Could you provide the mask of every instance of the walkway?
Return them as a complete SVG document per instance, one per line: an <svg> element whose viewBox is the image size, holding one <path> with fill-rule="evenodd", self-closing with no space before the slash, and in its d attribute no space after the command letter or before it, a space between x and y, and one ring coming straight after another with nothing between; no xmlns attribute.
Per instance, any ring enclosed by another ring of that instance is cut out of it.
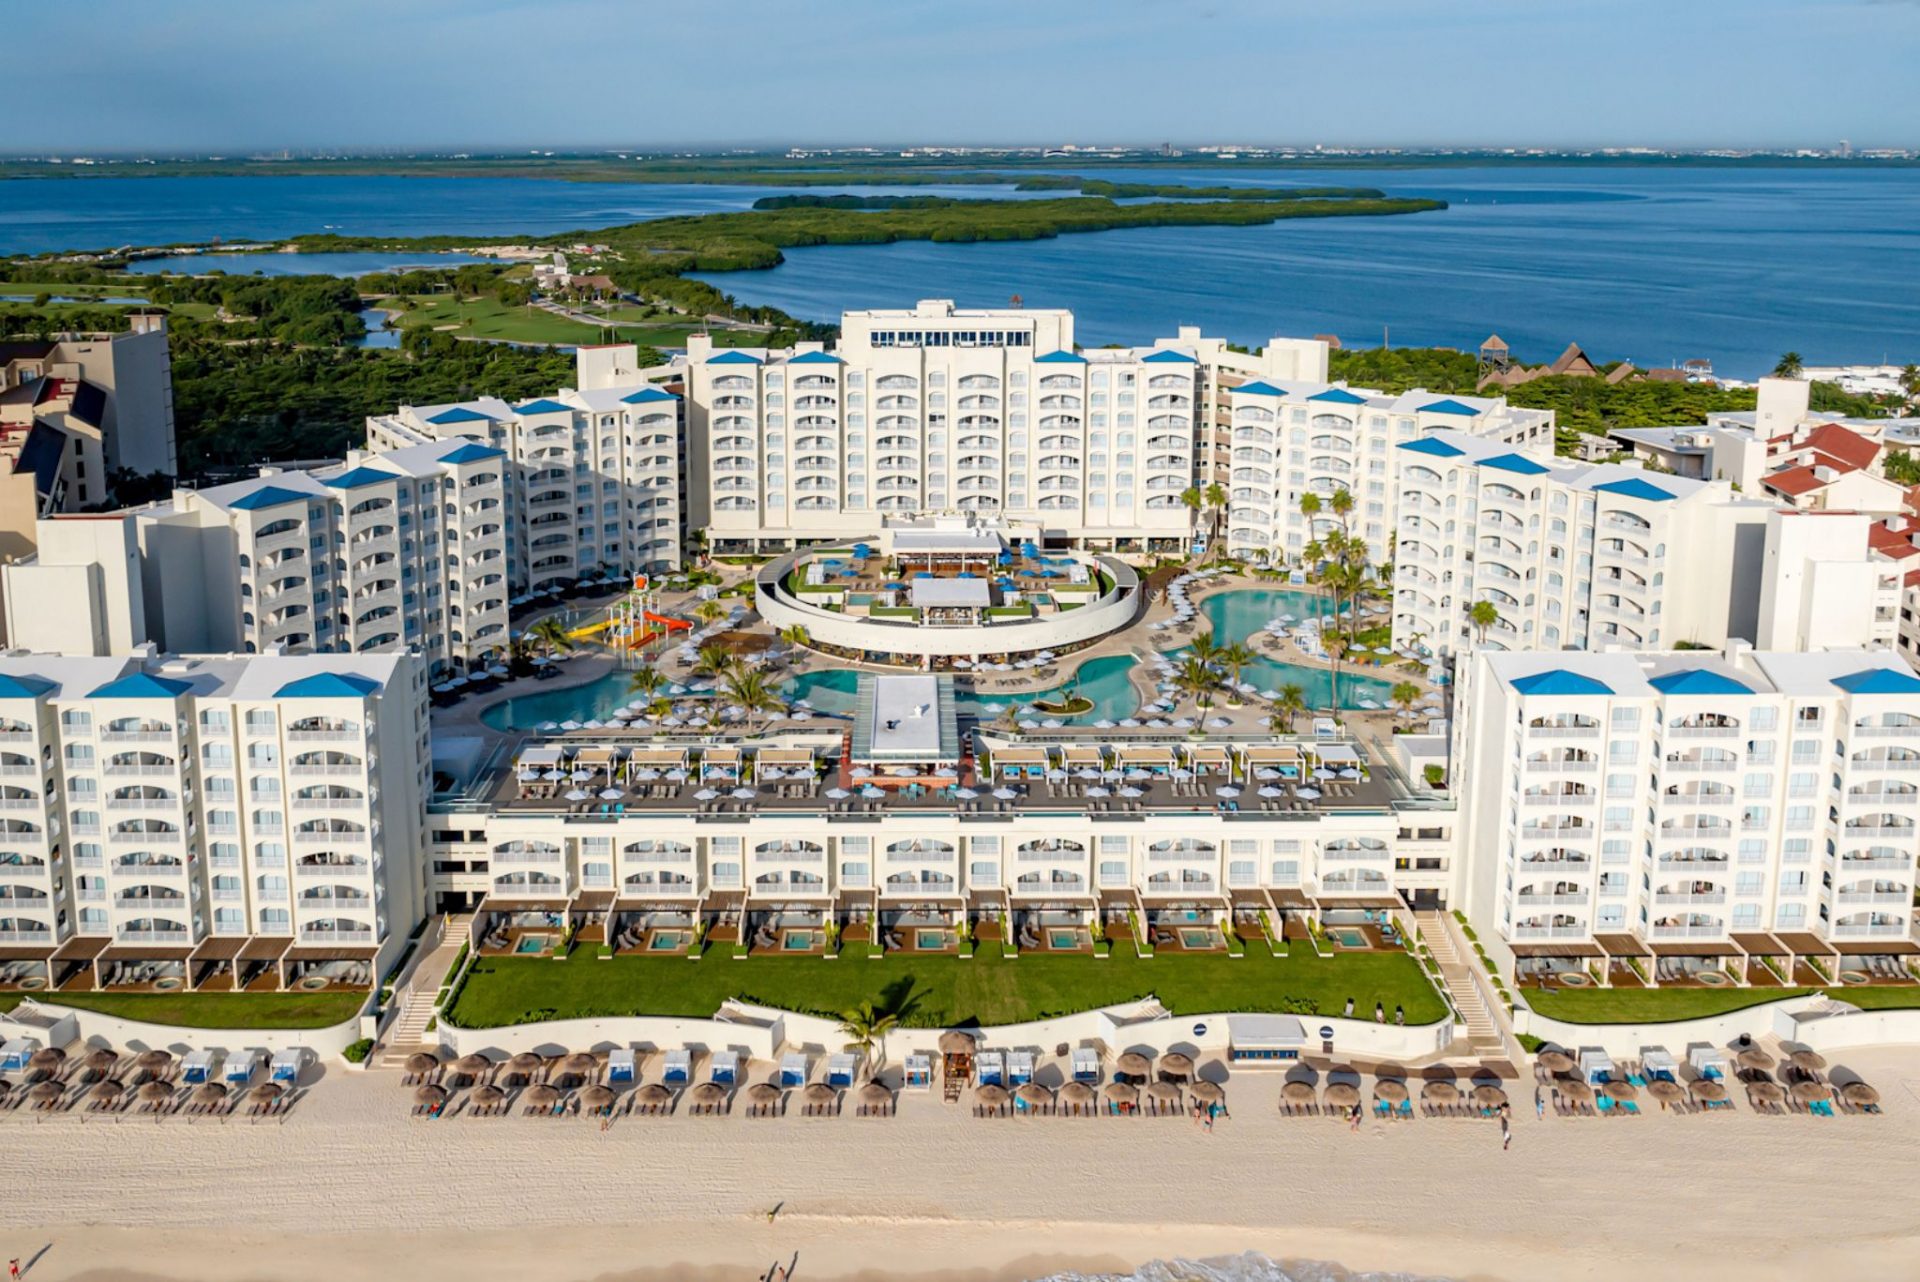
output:
<svg viewBox="0 0 1920 1282"><path fill-rule="evenodd" d="M1488 1008L1469 968L1478 964L1465 940L1456 938L1456 924L1449 913L1429 910L1415 913L1415 919L1421 935L1439 966L1444 984L1456 1010L1465 1024L1465 1033L1470 1053L1477 1057L1511 1058L1510 1047L1515 1041L1506 1013L1503 1008Z"/></svg>
<svg viewBox="0 0 1920 1282"><path fill-rule="evenodd" d="M425 956L418 956L394 993L395 1017L385 1033L377 1063L380 1068L400 1069L411 1054L437 1046L437 1039L428 1031L440 985L469 938L471 915L445 915L432 924L422 939L438 938L438 943Z"/></svg>

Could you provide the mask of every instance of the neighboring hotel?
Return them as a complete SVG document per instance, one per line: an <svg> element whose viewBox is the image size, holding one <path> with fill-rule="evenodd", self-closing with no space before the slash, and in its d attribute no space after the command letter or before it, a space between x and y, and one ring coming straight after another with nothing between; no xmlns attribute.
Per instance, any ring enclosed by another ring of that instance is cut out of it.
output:
<svg viewBox="0 0 1920 1282"><path fill-rule="evenodd" d="M1781 502L1757 440L1722 441L1750 482L1554 457L1554 418L1494 398L1368 391L1327 381L1327 344L1283 339L1250 356L1188 328L1146 346L1080 351L1066 311L966 310L936 299L905 310L847 313L839 344L724 351L697 337L684 358L643 370L632 347L583 348L574 387L527 401L405 406L368 420L367 448L317 470L277 470L126 511L66 515L36 502L31 554L0 567L12 650L0 665L0 959L109 983L119 967L160 966L192 987L277 986L386 962L424 911L478 909L485 929L558 919L606 939L653 924L874 920L889 928L983 916L1147 922L1465 908L1495 951L1538 963L1669 966L1912 954L1920 682L1894 652L1912 536L1838 503ZM845 650L931 666L982 652L1035 653L1119 634L1137 620L1147 557L1183 555L1217 521L1227 552L1291 572L1338 526L1389 563L1393 639L1454 679L1451 719L1381 750L1328 719L1298 736L1079 731L1045 744L979 727L965 743L950 675L887 676L862 686L855 724L654 738L586 729L440 744L454 787L434 796L426 689L444 676L498 663L529 597L679 570L687 541L758 558L767 617ZM929 565L1036 545L1065 569L1048 611L998 617L988 582L937 577L902 590L942 626L907 627L810 580L808 546L858 542ZM933 793L978 766L984 749L998 780L1034 780L1025 799L836 805L781 776L907 770ZM1774 394L1757 422L1785 469L1866 455ZM1312 773L1321 795L1215 805L1215 785ZM1092 769L1147 783L1134 805L1040 792ZM679 770L715 787L713 804L659 784ZM1428 786L1423 764L1443 765L1453 791ZM751 780L754 803L716 810ZM1224 509L1188 501L1218 484Z"/></svg>

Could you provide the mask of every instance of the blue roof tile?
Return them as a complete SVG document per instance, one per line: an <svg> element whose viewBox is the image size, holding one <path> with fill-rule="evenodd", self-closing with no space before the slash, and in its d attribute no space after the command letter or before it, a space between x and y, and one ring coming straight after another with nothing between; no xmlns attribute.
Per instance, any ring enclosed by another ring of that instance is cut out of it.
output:
<svg viewBox="0 0 1920 1282"><path fill-rule="evenodd" d="M88 692L90 698L175 698L192 690L190 683L156 676L142 671L136 671Z"/></svg>
<svg viewBox="0 0 1920 1282"><path fill-rule="evenodd" d="M1920 693L1920 678L1889 668L1873 668L1832 679L1832 684L1852 694L1901 694Z"/></svg>
<svg viewBox="0 0 1920 1282"><path fill-rule="evenodd" d="M1403 444L1399 448L1404 451L1413 452L1436 457L1450 458L1464 456L1464 450L1436 437L1428 436Z"/></svg>
<svg viewBox="0 0 1920 1282"><path fill-rule="evenodd" d="M1034 358L1036 363L1070 363L1083 364L1087 363L1085 357L1077 353L1065 350L1056 350Z"/></svg>
<svg viewBox="0 0 1920 1282"><path fill-rule="evenodd" d="M538 415L554 413L572 413L572 407L549 398L541 398L516 407L514 413L522 415Z"/></svg>
<svg viewBox="0 0 1920 1282"><path fill-rule="evenodd" d="M679 397L658 387L647 387L622 398L622 403L633 404L666 401L679 401Z"/></svg>
<svg viewBox="0 0 1920 1282"><path fill-rule="evenodd" d="M440 461L444 463L462 464L503 457L505 452L495 447L475 442L470 442L462 445L441 457Z"/></svg>
<svg viewBox="0 0 1920 1282"><path fill-rule="evenodd" d="M1749 695L1754 693L1751 688L1723 674L1704 669L1693 668L1673 671L1651 678L1648 684L1668 694L1704 695Z"/></svg>
<svg viewBox="0 0 1920 1282"><path fill-rule="evenodd" d="M1251 395L1281 397L1285 395L1283 391L1263 381L1256 381L1227 389L1234 395Z"/></svg>
<svg viewBox="0 0 1920 1282"><path fill-rule="evenodd" d="M1629 478L1621 480L1603 483L1593 487L1597 492L1604 492L1649 501L1672 501L1676 496L1648 481L1637 478Z"/></svg>
<svg viewBox="0 0 1920 1282"><path fill-rule="evenodd" d="M1479 411L1456 400L1448 398L1417 407L1421 413L1440 413L1473 417L1479 416Z"/></svg>
<svg viewBox="0 0 1920 1282"><path fill-rule="evenodd" d="M758 365L763 363L761 359L747 352L736 349L732 349L715 354L707 359L707 364L749 364Z"/></svg>
<svg viewBox="0 0 1920 1282"><path fill-rule="evenodd" d="M1563 669L1552 669L1515 679L1511 683L1516 690L1529 695L1609 695L1613 693L1610 687L1594 679Z"/></svg>
<svg viewBox="0 0 1920 1282"><path fill-rule="evenodd" d="M812 351L793 357L787 364L844 364L843 359L824 351Z"/></svg>
<svg viewBox="0 0 1920 1282"><path fill-rule="evenodd" d="M290 682L276 690L276 698L324 698L333 697L362 698L378 692L382 687L379 682L357 674L329 672L322 672Z"/></svg>
<svg viewBox="0 0 1920 1282"><path fill-rule="evenodd" d="M1538 475L1547 473L1550 469L1536 461L1516 453L1509 453L1495 456L1482 460L1481 466L1526 475Z"/></svg>
<svg viewBox="0 0 1920 1282"><path fill-rule="evenodd" d="M35 698L54 689L55 683L40 678L28 676L20 677L0 673L0 698Z"/></svg>
<svg viewBox="0 0 1920 1282"><path fill-rule="evenodd" d="M489 415L464 407L456 406L429 417L424 421L436 425L445 425L472 422L490 422L494 421Z"/></svg>
<svg viewBox="0 0 1920 1282"><path fill-rule="evenodd" d="M354 489L373 484L396 481L401 479L399 474L363 465L336 476L324 480L323 484L330 488L345 489Z"/></svg>
<svg viewBox="0 0 1920 1282"><path fill-rule="evenodd" d="M1197 359L1190 354L1170 349L1162 349L1153 352L1142 358L1144 363L1159 363L1178 362L1192 364L1198 364Z"/></svg>
<svg viewBox="0 0 1920 1282"><path fill-rule="evenodd" d="M1310 401L1335 403L1350 405L1359 405L1367 403L1365 398L1343 388L1330 388L1306 398Z"/></svg>
<svg viewBox="0 0 1920 1282"><path fill-rule="evenodd" d="M305 500L309 495L280 486L268 485L235 500L228 505L231 509L247 511L262 509Z"/></svg>

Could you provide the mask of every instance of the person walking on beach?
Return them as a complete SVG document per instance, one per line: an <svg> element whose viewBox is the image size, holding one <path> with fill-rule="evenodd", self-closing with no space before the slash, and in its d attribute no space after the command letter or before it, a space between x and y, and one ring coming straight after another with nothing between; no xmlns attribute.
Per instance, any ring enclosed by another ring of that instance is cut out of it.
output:
<svg viewBox="0 0 1920 1282"><path fill-rule="evenodd" d="M18 1282L21 1276L20 1263L17 1257L10 1260L9 1265L11 1282Z"/></svg>
<svg viewBox="0 0 1920 1282"><path fill-rule="evenodd" d="M1511 1138L1510 1120L1503 1112L1500 1118L1502 1137L1502 1148L1504 1152L1510 1150Z"/></svg>

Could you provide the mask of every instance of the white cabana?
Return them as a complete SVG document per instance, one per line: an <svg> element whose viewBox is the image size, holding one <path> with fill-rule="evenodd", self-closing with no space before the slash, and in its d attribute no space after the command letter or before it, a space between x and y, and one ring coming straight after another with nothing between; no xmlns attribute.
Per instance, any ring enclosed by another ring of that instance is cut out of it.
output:
<svg viewBox="0 0 1920 1282"><path fill-rule="evenodd" d="M226 1082L231 1085L243 1085L249 1082L253 1076L267 1061L267 1055L264 1049L251 1048L234 1054L227 1059L224 1074Z"/></svg>
<svg viewBox="0 0 1920 1282"><path fill-rule="evenodd" d="M1596 1048L1588 1048L1581 1051L1578 1060L1580 1071L1583 1079L1590 1084L1597 1084L1603 1081L1612 1079L1615 1073L1615 1066L1612 1060L1603 1050Z"/></svg>
<svg viewBox="0 0 1920 1282"><path fill-rule="evenodd" d="M1692 1046L1688 1049L1688 1062L1702 1078L1724 1081L1728 1078L1730 1070L1728 1057L1721 1049L1710 1045L1701 1044Z"/></svg>
<svg viewBox="0 0 1920 1282"><path fill-rule="evenodd" d="M783 1088L799 1088L806 1084L808 1072L808 1060L806 1054L799 1052L789 1052L781 1058L778 1074L778 1085Z"/></svg>
<svg viewBox="0 0 1920 1282"><path fill-rule="evenodd" d="M1095 1049L1088 1047L1078 1047L1071 1052L1071 1074L1073 1080L1090 1084L1098 1083L1100 1076L1100 1055Z"/></svg>
<svg viewBox="0 0 1920 1282"><path fill-rule="evenodd" d="M182 1081L189 1084L200 1084L216 1080L219 1075L219 1068L222 1058L219 1052L211 1049L199 1049L189 1053L182 1061Z"/></svg>
<svg viewBox="0 0 1920 1282"><path fill-rule="evenodd" d="M692 1052L685 1048L674 1048L666 1052L663 1073L663 1082L670 1086L683 1086L689 1084L691 1078Z"/></svg>
<svg viewBox="0 0 1920 1282"><path fill-rule="evenodd" d="M930 1090L933 1078L931 1057L924 1053L910 1053L905 1057L903 1083L907 1089Z"/></svg>
<svg viewBox="0 0 1920 1282"><path fill-rule="evenodd" d="M709 1065L710 1080L717 1085L730 1086L737 1084L740 1061L738 1054L732 1051L716 1051L710 1056Z"/></svg>
<svg viewBox="0 0 1920 1282"><path fill-rule="evenodd" d="M1249 1015L1228 1015L1229 1060L1235 1063L1253 1063L1297 1060L1306 1046L1307 1037L1304 1025L1298 1017L1283 1015Z"/></svg>
<svg viewBox="0 0 1920 1282"><path fill-rule="evenodd" d="M1006 1086L1006 1059L1003 1052L990 1050L979 1053L975 1060L976 1082L980 1086L991 1085Z"/></svg>
<svg viewBox="0 0 1920 1282"><path fill-rule="evenodd" d="M1664 1078L1674 1081L1678 1081L1678 1066L1673 1056L1662 1047L1642 1047L1642 1074L1649 1080Z"/></svg>
<svg viewBox="0 0 1920 1282"><path fill-rule="evenodd" d="M303 1047L289 1047L276 1052L271 1060L270 1078L273 1082L291 1085L297 1084L301 1073L307 1061L309 1052Z"/></svg>
<svg viewBox="0 0 1920 1282"><path fill-rule="evenodd" d="M0 1071L9 1072L20 1072L25 1070L32 1055L40 1048L40 1043L34 1038L13 1038L0 1047Z"/></svg>
<svg viewBox="0 0 1920 1282"><path fill-rule="evenodd" d="M859 1058L858 1054L842 1052L831 1055L828 1060L826 1084L837 1089L848 1089L853 1086L859 1065Z"/></svg>
<svg viewBox="0 0 1920 1282"><path fill-rule="evenodd" d="M609 1053L608 1066L608 1083L634 1084L637 1080L637 1061L635 1053L631 1048L613 1048Z"/></svg>
<svg viewBox="0 0 1920 1282"><path fill-rule="evenodd" d="M1007 1056L1008 1070L1008 1087L1015 1087L1031 1081L1034 1073L1034 1056L1030 1051L1010 1051Z"/></svg>

